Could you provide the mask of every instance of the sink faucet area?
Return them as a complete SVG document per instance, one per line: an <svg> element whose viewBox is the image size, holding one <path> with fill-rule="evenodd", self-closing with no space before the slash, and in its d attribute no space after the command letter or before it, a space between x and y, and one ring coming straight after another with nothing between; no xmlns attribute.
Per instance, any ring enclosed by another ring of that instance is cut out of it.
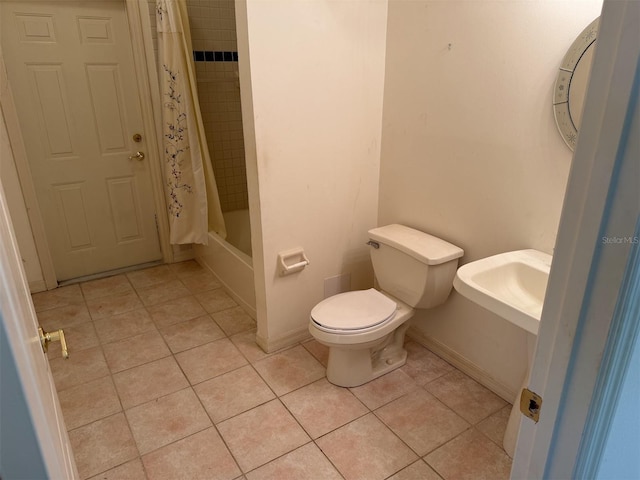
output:
<svg viewBox="0 0 640 480"><path fill-rule="evenodd" d="M499 254L468 263L459 268L453 283L455 289L463 296L516 325L537 336L537 333L552 259L551 255L532 249L526 249Z"/></svg>

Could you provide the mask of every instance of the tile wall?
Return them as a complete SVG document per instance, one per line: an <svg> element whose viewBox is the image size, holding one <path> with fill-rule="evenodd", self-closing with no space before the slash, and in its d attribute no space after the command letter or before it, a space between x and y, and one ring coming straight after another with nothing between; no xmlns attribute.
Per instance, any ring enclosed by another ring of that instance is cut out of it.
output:
<svg viewBox="0 0 640 480"><path fill-rule="evenodd" d="M235 24L235 9L233 0L187 0L187 5L194 53L199 99L209 148L219 193L222 211L229 211L248 208L248 199L238 72L237 46ZM154 41L157 33L155 27L155 0L148 0Z"/></svg>

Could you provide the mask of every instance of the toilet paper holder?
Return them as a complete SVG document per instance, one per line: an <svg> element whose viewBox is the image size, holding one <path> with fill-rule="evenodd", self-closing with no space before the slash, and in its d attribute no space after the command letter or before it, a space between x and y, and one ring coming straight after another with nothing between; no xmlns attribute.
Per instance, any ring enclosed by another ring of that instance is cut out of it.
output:
<svg viewBox="0 0 640 480"><path fill-rule="evenodd" d="M278 262L280 275L283 276L298 272L305 268L310 263L304 252L302 247L297 248L281 252L278 255Z"/></svg>

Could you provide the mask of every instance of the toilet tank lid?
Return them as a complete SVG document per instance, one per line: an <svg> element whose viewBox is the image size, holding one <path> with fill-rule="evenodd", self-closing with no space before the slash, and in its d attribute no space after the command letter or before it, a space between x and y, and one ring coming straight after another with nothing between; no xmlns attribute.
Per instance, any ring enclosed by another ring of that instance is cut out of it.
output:
<svg viewBox="0 0 640 480"><path fill-rule="evenodd" d="M395 224L385 226L376 228L368 231L370 239L393 247L428 265L437 265L463 256L464 251L460 248L439 238L403 225Z"/></svg>

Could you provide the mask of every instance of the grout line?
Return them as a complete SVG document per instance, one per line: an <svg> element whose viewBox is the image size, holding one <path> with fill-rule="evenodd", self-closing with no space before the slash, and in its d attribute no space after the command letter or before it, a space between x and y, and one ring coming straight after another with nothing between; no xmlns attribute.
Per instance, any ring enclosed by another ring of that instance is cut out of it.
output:
<svg viewBox="0 0 640 480"><path fill-rule="evenodd" d="M77 325L80 325L91 322L99 345L90 348L99 348L109 373L103 376L79 383L66 388L60 392L108 377L111 385L116 394L120 409L119 411L91 421L83 425L76 427L69 432L85 427L99 421L121 414L125 418L129 432L138 452L137 457L105 470L105 472L135 460L139 460L146 475L146 471L139 448L134 436L126 412L133 409L190 388L192 394L196 396L198 403L207 416L210 425L195 432L191 432L186 436L175 440L144 454L146 455L195 435L213 427L217 433L227 451L234 461L236 466L241 473L241 477L285 456L311 443L316 447L339 474L343 479L344 476L337 467L318 445L318 440L366 416L371 414L405 446L418 456L417 461L423 461L440 476L435 467L426 461L425 457L473 429L480 433L489 440L492 445L497 445L495 441L476 427L479 423L496 414L507 406L502 406L473 424L462 417L458 413L426 389L426 385L456 370L454 366L452 371L443 374L424 385L419 384L405 372L402 372L414 383L416 388L409 390L398 397L379 405L374 409L365 404L350 388L345 389L357 401L366 408L364 413L329 431L314 439L301 422L287 406L282 397L286 396L321 381L326 380L326 372L321 378L311 381L279 396L269 382L260 374L255 364L260 364L273 357L298 347L302 347L304 352L324 368L326 368L319 359L304 345L314 340L306 340L298 342L294 345L260 357L252 361L231 338L251 332L255 332L255 326L247 330L228 335L214 319L212 314L230 310L237 307L231 307L215 312L207 312L201 302L196 298L196 294L190 291L189 295L169 300L163 303L149 306L143 305L135 309L95 319L90 315L90 320ZM262 406L276 399L279 403L308 437L309 441L264 463L246 472L242 470L238 461L218 428L218 425ZM439 446L422 455L414 450L392 429L377 415L377 411L395 401L407 396L419 389L426 392L433 396L436 401L462 419L469 425L466 429ZM244 411L222 420L216 424L206 408L202 400L194 388L204 383L234 372L246 366L250 367L271 392L274 397ZM178 301L192 296L200 306L205 310L205 314L201 315L166 326L168 327L190 321L205 316L209 317L222 332L224 336L220 338L177 352L171 350L166 339L148 309L155 306L168 304L173 301ZM114 380L114 375L128 371L170 357L177 365L181 373L187 382L187 386L131 407L125 410L119 393ZM230 342L246 363L230 370L193 384L191 383L182 366L177 360L176 355L226 339ZM158 334L169 353L166 355L114 373L107 362L103 347L142 335L148 334L153 331ZM95 330L95 323L109 318L136 310L141 308L145 309L151 320L153 328L146 331L125 337L121 339L104 343ZM167 281L139 288L158 287ZM88 309L87 301L81 288L80 290L84 299L83 306ZM131 283L127 275L127 280L132 287L135 294L139 298L137 290ZM392 476L416 462L412 462L392 474ZM215 288L207 291L218 290ZM178 276L180 283L184 285ZM196 274L201 272L193 272Z"/></svg>

